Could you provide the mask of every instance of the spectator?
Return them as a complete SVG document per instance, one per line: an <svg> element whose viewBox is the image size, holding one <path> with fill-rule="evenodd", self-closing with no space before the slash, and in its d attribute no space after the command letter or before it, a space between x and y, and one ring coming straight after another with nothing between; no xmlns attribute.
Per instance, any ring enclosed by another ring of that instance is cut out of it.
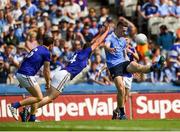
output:
<svg viewBox="0 0 180 132"><path fill-rule="evenodd" d="M165 26L167 25L164 25L160 26L160 33L157 39L157 43L163 51L162 51L165 55L166 57L167 51L171 49L174 43L175 39L175 38L172 32L168 31L167 27Z"/></svg>
<svg viewBox="0 0 180 132"><path fill-rule="evenodd" d="M145 3L142 7L140 13L143 18L147 20L148 19L155 16L158 16L158 6L156 4L156 0L147 0L149 1Z"/></svg>
<svg viewBox="0 0 180 132"><path fill-rule="evenodd" d="M106 85L105 84L101 79L100 81L99 74L99 73L97 69L97 64L94 62L91 63L91 68L87 74L88 78L88 82L92 84L95 83L102 85Z"/></svg>
<svg viewBox="0 0 180 132"><path fill-rule="evenodd" d="M27 15L26 6L22 6L24 7L21 7L21 12L22 12L18 19L18 20L23 21L25 16Z"/></svg>
<svg viewBox="0 0 180 132"><path fill-rule="evenodd" d="M175 15L178 19L180 16L180 0L176 0L175 13Z"/></svg>
<svg viewBox="0 0 180 132"><path fill-rule="evenodd" d="M20 42L25 41L24 34L23 33L22 22L21 21L17 21L15 24L15 32L14 34L17 38L19 43Z"/></svg>
<svg viewBox="0 0 180 132"><path fill-rule="evenodd" d="M98 19L97 18L96 10L94 8L90 8L89 10L89 14L88 18L92 19L94 18Z"/></svg>
<svg viewBox="0 0 180 132"><path fill-rule="evenodd" d="M28 38L25 44L25 47L27 48L27 52L28 50L29 52L33 49L37 47L39 45L36 38L37 36L38 35L34 32L31 32L29 33L27 38Z"/></svg>
<svg viewBox="0 0 180 132"><path fill-rule="evenodd" d="M79 20L77 20L76 23L75 30L73 31L77 32L81 32L83 28L83 23Z"/></svg>
<svg viewBox="0 0 180 132"><path fill-rule="evenodd" d="M0 10L0 35L2 35L4 31L4 27L6 24L6 22L4 18L4 14L3 10Z"/></svg>
<svg viewBox="0 0 180 132"><path fill-rule="evenodd" d="M97 19L96 18L92 18L91 21L91 29L90 27L89 31L93 36L97 35L98 31Z"/></svg>
<svg viewBox="0 0 180 132"><path fill-rule="evenodd" d="M60 63L60 61L58 61L59 53L57 50L53 49L51 58L50 67L51 75L51 79L53 77L56 71L56 70L60 70L60 69L64 68L63 64Z"/></svg>
<svg viewBox="0 0 180 132"><path fill-rule="evenodd" d="M9 30L9 29L14 27L15 22L12 16L10 15L12 14L7 14L6 19L7 23L4 27L5 36L8 32Z"/></svg>
<svg viewBox="0 0 180 132"><path fill-rule="evenodd" d="M4 60L2 56L0 56L0 83L7 83L8 75L9 71L8 70L5 66L5 64Z"/></svg>
<svg viewBox="0 0 180 132"><path fill-rule="evenodd" d="M163 76L164 76L162 71L160 70L152 72L151 73L151 82L155 83L156 82L162 82L163 80ZM153 53L152 51L153 54L152 59L152 63L154 63L158 62L159 59L161 55L160 54L160 48L156 48L158 49L154 49Z"/></svg>
<svg viewBox="0 0 180 132"><path fill-rule="evenodd" d="M51 1L49 4L49 8L48 13L51 19L55 16L56 12L56 5L54 5Z"/></svg>
<svg viewBox="0 0 180 132"><path fill-rule="evenodd" d="M65 40L67 36L68 25L68 21L65 19L63 19L63 20L59 22L60 27L59 25L60 31L60 32L62 39L64 39Z"/></svg>
<svg viewBox="0 0 180 132"><path fill-rule="evenodd" d="M112 83L109 78L108 71L107 73L108 70L106 64L102 62L102 59L100 54L96 54L95 58L95 62L97 66L96 68L98 72L99 80L103 82L104 84L109 85Z"/></svg>
<svg viewBox="0 0 180 132"><path fill-rule="evenodd" d="M82 33L86 42L91 42L91 41L93 38L93 34L89 32L89 27L90 29L89 25L85 25L83 29Z"/></svg>
<svg viewBox="0 0 180 132"><path fill-rule="evenodd" d="M43 38L45 35L45 31L44 27L40 27L38 28L37 37L37 41L41 46L43 42Z"/></svg>
<svg viewBox="0 0 180 132"><path fill-rule="evenodd" d="M50 36L51 34L51 22L48 20L44 22L45 35L46 35Z"/></svg>
<svg viewBox="0 0 180 132"><path fill-rule="evenodd" d="M79 4L81 11L81 17L86 17L88 14L87 4L87 0L76 0L76 3Z"/></svg>
<svg viewBox="0 0 180 132"><path fill-rule="evenodd" d="M140 13L139 17L140 16L143 18L141 19L140 17L139 22L140 20L139 24L142 28L141 31L146 34L147 34L147 28L148 20L152 17L158 16L158 6L156 4L156 0L147 0L149 1L145 3L141 8L141 10L137 13Z"/></svg>
<svg viewBox="0 0 180 132"><path fill-rule="evenodd" d="M5 45L6 43L8 46L11 45L17 46L19 44L19 40L18 39L15 35L14 33L14 29L12 28L9 29L9 34L7 34L4 38Z"/></svg>
<svg viewBox="0 0 180 132"><path fill-rule="evenodd" d="M70 60L73 55L73 54L70 50L70 48L68 44L66 42L64 46L64 51L62 52L61 57L63 57L64 62L63 62L66 66L70 61Z"/></svg>
<svg viewBox="0 0 180 132"><path fill-rule="evenodd" d="M72 43L75 39L74 29L69 27L67 33L66 40L68 45L71 50L72 48Z"/></svg>
<svg viewBox="0 0 180 132"><path fill-rule="evenodd" d="M23 21L23 29L24 33L27 33L28 29L29 31L30 25L30 16L29 15L25 15Z"/></svg>
<svg viewBox="0 0 180 132"><path fill-rule="evenodd" d="M58 8L56 11L56 15L52 17L52 24L58 25L61 20L63 19L67 19L63 14L62 9L63 8L59 7Z"/></svg>
<svg viewBox="0 0 180 132"><path fill-rule="evenodd" d="M37 32L37 27L38 29L37 24L37 20L35 18L31 18L30 21L30 27L29 32L33 30L33 31Z"/></svg>
<svg viewBox="0 0 180 132"><path fill-rule="evenodd" d="M41 17L42 13L39 9L36 13L35 18L37 21L37 25L38 27L43 26L42 18ZM44 21L45 21L45 20L44 19Z"/></svg>
<svg viewBox="0 0 180 132"><path fill-rule="evenodd" d="M51 30L53 39L59 41L61 37L59 33L59 31L58 26L52 26L52 29Z"/></svg>
<svg viewBox="0 0 180 132"><path fill-rule="evenodd" d="M102 25L107 19L109 16L109 9L105 7L101 7L100 10L100 14L98 24Z"/></svg>
<svg viewBox="0 0 180 132"><path fill-rule="evenodd" d="M25 49L24 43L22 43L18 45L16 49L16 53L11 59L13 65L17 68L19 68L20 65L23 60L27 54L26 47Z"/></svg>
<svg viewBox="0 0 180 132"><path fill-rule="evenodd" d="M37 9L36 5L32 4L31 0L26 0L26 1L27 14L31 15L29 16L31 17L35 16L35 12L36 13L38 9Z"/></svg>
<svg viewBox="0 0 180 132"><path fill-rule="evenodd" d="M38 8L43 12L47 12L49 10L49 6L47 5L45 0L39 0L39 4L38 2L39 6Z"/></svg>
<svg viewBox="0 0 180 132"><path fill-rule="evenodd" d="M19 18L22 14L21 8L20 7L20 3L17 1L15 4L15 8L12 12L12 17L13 15L14 20L18 20Z"/></svg>
<svg viewBox="0 0 180 132"><path fill-rule="evenodd" d="M81 9L79 5L75 3L75 0L67 0L66 4L67 2L67 4L64 9L67 16L72 19L77 20L81 17Z"/></svg>
<svg viewBox="0 0 180 132"><path fill-rule="evenodd" d="M61 7L63 11L64 14L65 2L65 0L57 0L56 5L57 3L57 7Z"/></svg>
<svg viewBox="0 0 180 132"><path fill-rule="evenodd" d="M168 58L165 69L164 70L165 78L165 82L171 82L176 80L177 79L176 76L176 68L174 66L174 61L172 59Z"/></svg>
<svg viewBox="0 0 180 132"><path fill-rule="evenodd" d="M164 17L171 15L170 14L168 6L165 0L160 0L160 5L159 3L158 10L159 16Z"/></svg>

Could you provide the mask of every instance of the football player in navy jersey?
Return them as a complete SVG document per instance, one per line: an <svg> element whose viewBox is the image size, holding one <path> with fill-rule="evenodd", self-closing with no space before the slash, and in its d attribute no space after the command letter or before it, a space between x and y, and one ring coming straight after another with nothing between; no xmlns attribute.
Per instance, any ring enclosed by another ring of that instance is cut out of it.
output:
<svg viewBox="0 0 180 132"><path fill-rule="evenodd" d="M103 42L109 31L109 27L106 27L106 28L105 32L96 36L91 42L92 43L85 44L83 47L83 49L76 51L71 59L69 64L64 69L57 71L52 79L51 85L52 86L47 88L49 88L48 93L48 95L41 100L41 101L37 103L38 107L37 105L38 108L43 106L49 103L56 98L61 94L65 84L71 80L77 75L87 66L88 62L88 60L92 52Z"/></svg>
<svg viewBox="0 0 180 132"><path fill-rule="evenodd" d="M26 89L32 96L18 102L12 103L9 107L10 110L13 116L16 120L18 120L17 111L18 108L22 106L33 105L32 109L31 110L29 121L35 121L36 103L40 102L43 98L43 95L41 91L40 87L35 78L36 73L38 72L42 65L43 66L44 64L44 71L43 71L46 82L46 88L49 89L50 87L50 53L49 48L52 48L53 44L53 38L49 37L44 37L43 41L43 45L39 46L35 48L26 56L16 74L16 76L19 82L19 86L22 87L26 88Z"/></svg>

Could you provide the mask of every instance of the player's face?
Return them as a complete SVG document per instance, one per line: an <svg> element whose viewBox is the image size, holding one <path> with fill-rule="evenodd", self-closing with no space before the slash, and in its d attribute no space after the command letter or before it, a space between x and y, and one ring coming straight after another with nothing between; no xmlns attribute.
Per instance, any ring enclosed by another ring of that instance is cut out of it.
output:
<svg viewBox="0 0 180 132"><path fill-rule="evenodd" d="M127 29L128 28L120 25L115 29L117 30L115 30L117 35L119 36L117 37L121 37L124 36L122 37L126 36Z"/></svg>

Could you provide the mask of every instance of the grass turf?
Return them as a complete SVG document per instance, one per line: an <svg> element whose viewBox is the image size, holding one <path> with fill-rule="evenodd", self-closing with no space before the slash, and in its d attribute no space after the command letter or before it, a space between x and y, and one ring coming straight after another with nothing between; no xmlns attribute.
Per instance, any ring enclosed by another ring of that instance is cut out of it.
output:
<svg viewBox="0 0 180 132"><path fill-rule="evenodd" d="M55 122L55 121L28 123L30 122L25 123L17 122L10 122L6 123L1 122L0 125L0 130L3 131L9 130L10 131L40 131L38 130L45 131L145 131L143 130L150 131L165 131L163 130L170 131L176 131L180 130L180 120L127 120L123 121L115 120L117 121L107 120L100 120L98 121L63 121Z"/></svg>

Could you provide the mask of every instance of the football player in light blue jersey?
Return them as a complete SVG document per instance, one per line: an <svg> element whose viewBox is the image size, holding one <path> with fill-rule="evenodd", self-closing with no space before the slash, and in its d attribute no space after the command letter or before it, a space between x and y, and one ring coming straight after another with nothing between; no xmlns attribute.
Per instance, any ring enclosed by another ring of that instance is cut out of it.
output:
<svg viewBox="0 0 180 132"><path fill-rule="evenodd" d="M117 105L119 109L120 113L119 118L120 120L127 119L127 118L124 111L124 102L125 88L124 84L123 79L124 74L135 73L137 72L142 73L148 73L155 70L162 69L165 60L164 57L161 57L158 63L155 64L151 66L147 65L141 65L134 61L130 61L126 59L126 40L125 38L127 33L128 27L127 23L123 21L119 21L114 31L110 34L109 34L105 40L105 46L107 66L110 72L115 84L118 91L117 96Z"/></svg>
<svg viewBox="0 0 180 132"><path fill-rule="evenodd" d="M75 77L87 66L88 62L88 60L92 52L103 42L109 31L109 27L106 27L105 33L97 35L91 42L92 43L86 44L84 45L83 49L76 51L75 52L70 62L64 69L57 71L52 79L51 86L49 90L48 95L41 100L38 104L38 108L43 106L49 103L56 98L61 94L65 84L71 80Z"/></svg>
<svg viewBox="0 0 180 132"><path fill-rule="evenodd" d="M43 95L41 91L40 87L35 78L36 73L38 72L42 65L43 66L44 64L44 71L43 71L46 82L46 88L48 89L50 86L50 53L49 48L53 46L53 38L48 37L44 37L43 41L43 45L39 46L35 48L26 56L16 74L16 76L19 82L19 86L22 87L26 88L26 89L32 96L20 101L13 103L9 106L9 108L13 116L16 120L18 120L17 111L17 109L23 106L31 105L34 104L31 110L29 121L35 121L36 106L36 102L37 103L43 99Z"/></svg>
<svg viewBox="0 0 180 132"><path fill-rule="evenodd" d="M127 57L129 58L127 58L130 62L133 61L138 61L139 59L138 53L137 52L135 48L131 46L131 40L128 36L126 39L127 41L127 45L126 49ZM129 93L131 89L133 78L133 74L131 73L127 73L129 74L125 74L123 77L123 80L125 88L125 93L124 98L125 104L127 100L128 100L129 96L130 93ZM118 119L119 117L120 112L118 106L113 112L113 113L112 119L115 120L113 119Z"/></svg>

